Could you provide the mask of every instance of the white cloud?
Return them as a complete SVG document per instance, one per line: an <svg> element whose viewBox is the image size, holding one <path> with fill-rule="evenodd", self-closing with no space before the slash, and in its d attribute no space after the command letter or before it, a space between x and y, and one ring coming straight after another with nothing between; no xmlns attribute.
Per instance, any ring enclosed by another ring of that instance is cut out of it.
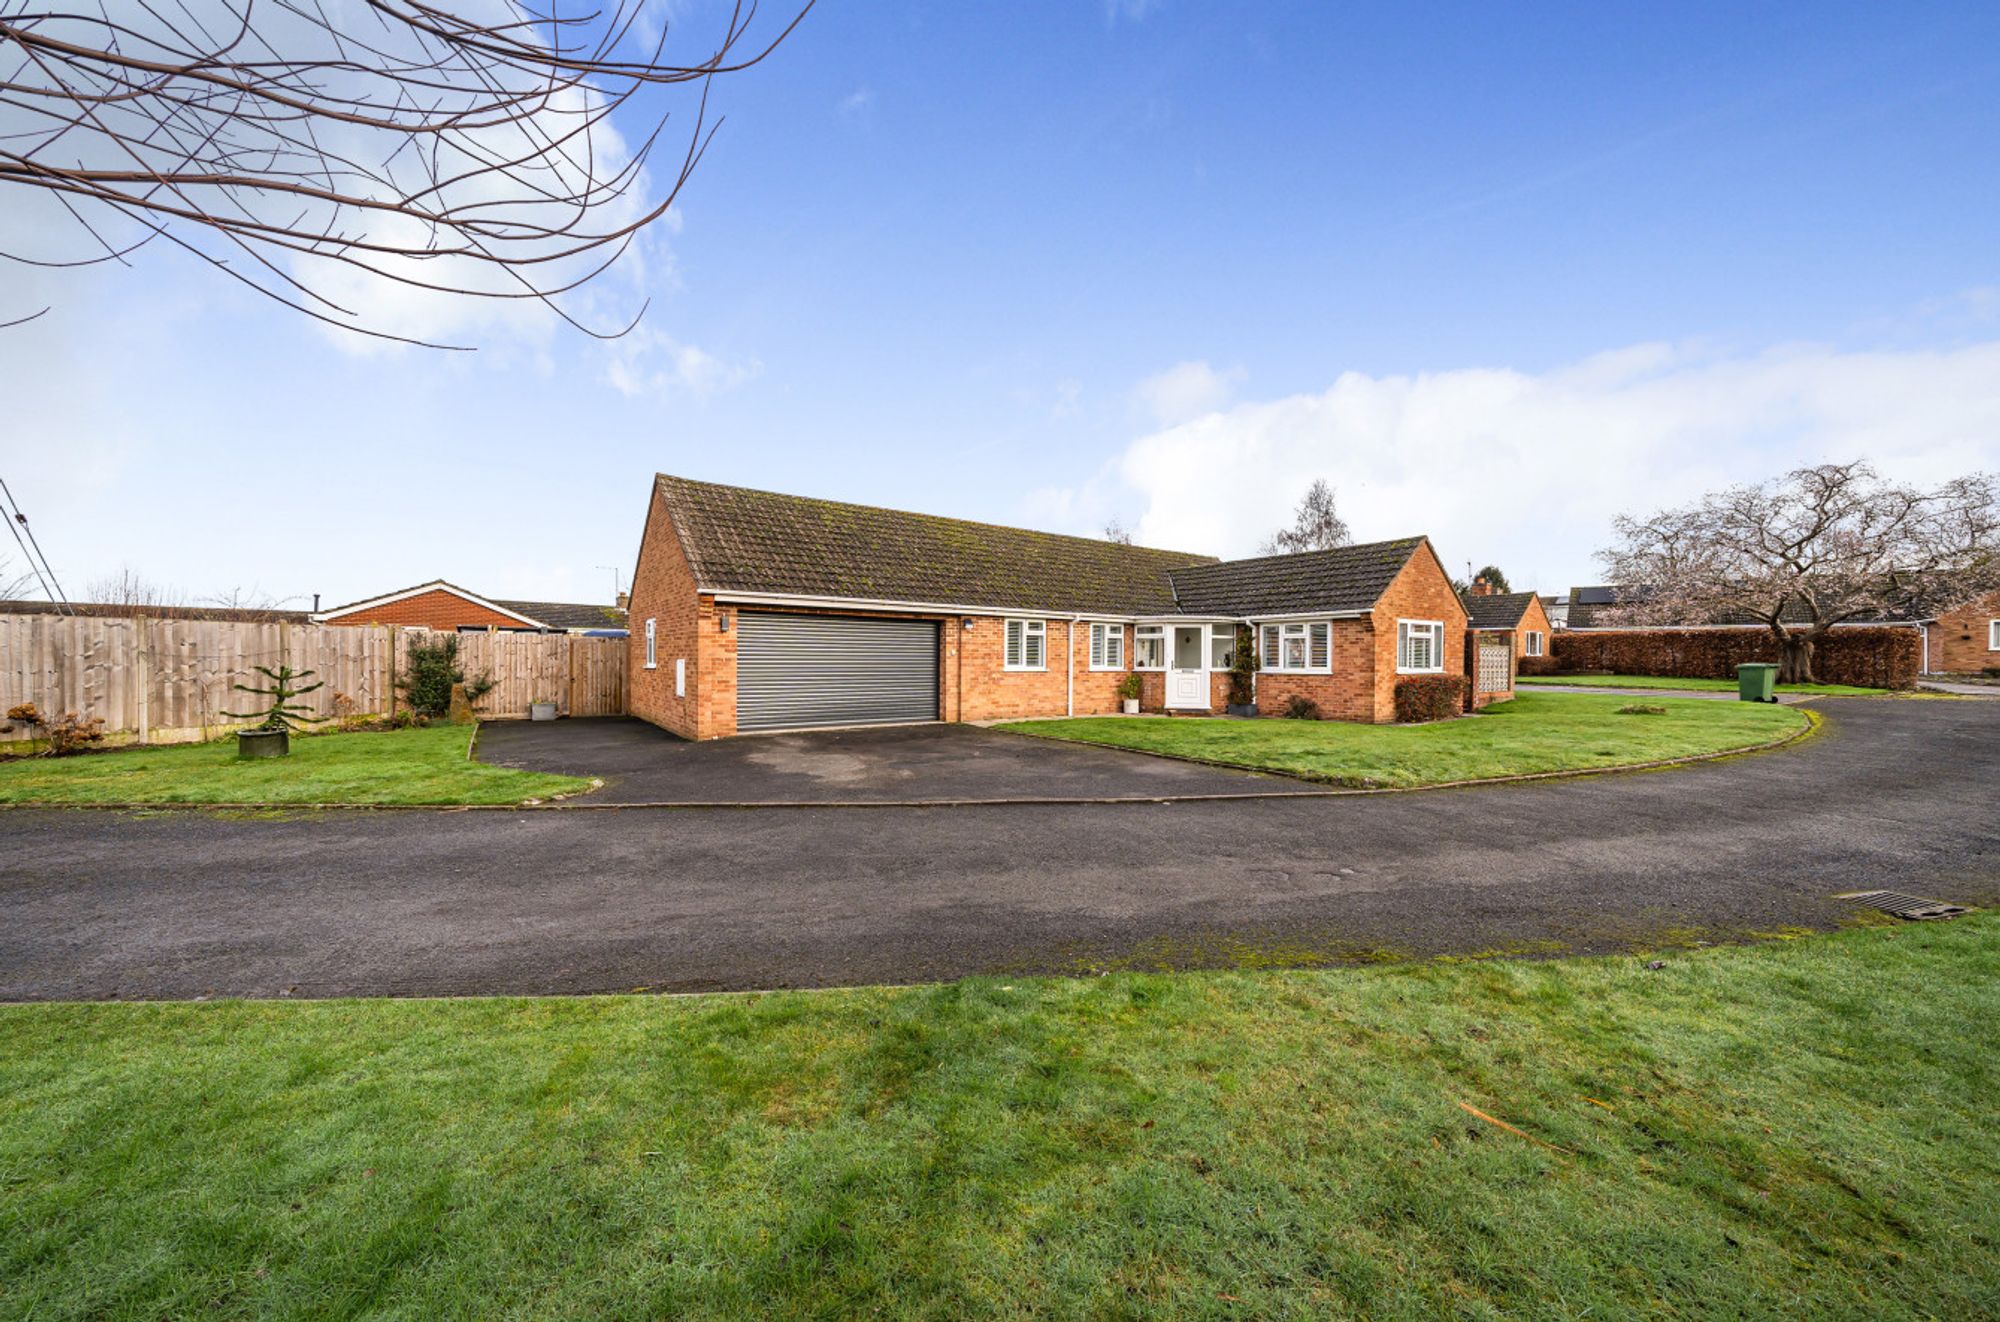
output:
<svg viewBox="0 0 2000 1322"><path fill-rule="evenodd" d="M1587 578L1615 513L1653 509L1728 483L1765 477L1801 463L1866 456L1891 474L1923 481L2000 466L2000 341L1949 350L1864 352L1795 345L1740 358L1658 343L1619 349L1541 374L1479 367L1400 377L1344 373L1324 392L1242 404L1166 427L1131 443L1112 469L1144 498L1139 541L1243 555L1285 520L1300 493L1317 476L1333 482L1358 540L1428 532L1449 564L1498 562L1517 582L1553 590Z"/></svg>
<svg viewBox="0 0 2000 1322"><path fill-rule="evenodd" d="M1134 402L1160 426L1172 426L1227 406L1244 374L1239 367L1220 372L1204 360L1185 361L1140 382L1133 390Z"/></svg>
<svg viewBox="0 0 2000 1322"><path fill-rule="evenodd" d="M742 384L761 371L761 364L732 364L695 345L681 342L643 323L628 334L609 343L605 380L627 397L649 394L704 399Z"/></svg>
<svg viewBox="0 0 2000 1322"><path fill-rule="evenodd" d="M873 103L875 94L870 88L863 86L843 97L838 104L839 111L846 115L856 115L868 109Z"/></svg>

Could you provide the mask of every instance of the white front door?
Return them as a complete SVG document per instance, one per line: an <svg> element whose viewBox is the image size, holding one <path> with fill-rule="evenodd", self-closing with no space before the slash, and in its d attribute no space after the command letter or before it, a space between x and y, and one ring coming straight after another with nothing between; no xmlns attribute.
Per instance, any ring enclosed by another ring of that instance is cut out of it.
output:
<svg viewBox="0 0 2000 1322"><path fill-rule="evenodd" d="M1181 625L1172 627L1166 684L1166 708L1207 710L1210 706L1210 688L1207 667L1207 625Z"/></svg>

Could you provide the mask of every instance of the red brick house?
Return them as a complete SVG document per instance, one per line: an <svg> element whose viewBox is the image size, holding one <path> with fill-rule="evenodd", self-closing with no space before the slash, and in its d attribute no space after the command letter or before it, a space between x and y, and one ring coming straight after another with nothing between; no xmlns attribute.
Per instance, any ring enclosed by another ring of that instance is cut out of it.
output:
<svg viewBox="0 0 2000 1322"><path fill-rule="evenodd" d="M1515 660L1548 656L1552 624L1542 598L1534 592L1495 593L1483 579L1476 579L1463 599L1475 629L1511 632Z"/></svg>
<svg viewBox="0 0 2000 1322"><path fill-rule="evenodd" d="M1395 682L1407 674L1463 674L1467 615L1426 537L1227 563L1209 557L659 476L654 481L631 594L630 710L683 737L703 739L767 729L1115 713L1120 682L1136 671L1148 711L1218 712L1224 705L1238 626L1249 626L1261 654L1256 698L1266 712L1280 712L1294 695L1312 699L1326 717L1373 722L1392 720Z"/></svg>
<svg viewBox="0 0 2000 1322"><path fill-rule="evenodd" d="M1925 673L1979 673L1990 668L2000 668L2000 591L1955 609L1942 611L1934 618L1922 622L1925 634Z"/></svg>
<svg viewBox="0 0 2000 1322"><path fill-rule="evenodd" d="M311 617L315 622L336 625L395 625L443 630L494 629L513 631L596 633L623 631L626 613L621 607L594 604L488 599L440 579L425 583L318 612Z"/></svg>

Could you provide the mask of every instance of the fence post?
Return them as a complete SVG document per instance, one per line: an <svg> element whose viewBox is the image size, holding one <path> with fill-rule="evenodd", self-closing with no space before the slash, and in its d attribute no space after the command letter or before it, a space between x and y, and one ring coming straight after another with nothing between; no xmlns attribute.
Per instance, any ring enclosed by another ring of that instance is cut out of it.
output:
<svg viewBox="0 0 2000 1322"><path fill-rule="evenodd" d="M398 666L398 625L388 625L388 716L393 717L396 713Z"/></svg>
<svg viewBox="0 0 2000 1322"><path fill-rule="evenodd" d="M151 644L152 640L151 621L142 617L134 621L139 643L135 655L135 676L137 687L137 742L142 745L149 743L150 725L150 711L149 696L151 673Z"/></svg>

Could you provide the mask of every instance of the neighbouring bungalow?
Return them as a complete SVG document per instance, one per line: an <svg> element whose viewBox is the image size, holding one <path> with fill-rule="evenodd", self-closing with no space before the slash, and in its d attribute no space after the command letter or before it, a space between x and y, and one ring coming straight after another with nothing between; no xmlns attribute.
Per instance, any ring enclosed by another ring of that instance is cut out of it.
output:
<svg viewBox="0 0 2000 1322"><path fill-rule="evenodd" d="M1464 675L1468 617L1427 537L1238 561L659 476L653 486L631 594L630 711L687 739L708 739L746 732L895 723L1105 714L1118 711L1120 682L1137 672L1144 710L1211 714L1224 709L1239 627L1248 627L1260 653L1255 698L1266 714L1283 713L1295 697L1311 700L1324 717L1372 723L1393 720L1395 683L1407 675Z"/></svg>
<svg viewBox="0 0 2000 1322"><path fill-rule="evenodd" d="M626 628L626 612L622 605L489 599L440 579L314 613L311 617L315 622L333 625L393 625L455 631L488 630L622 636Z"/></svg>
<svg viewBox="0 0 2000 1322"><path fill-rule="evenodd" d="M1484 577L1476 578L1461 599L1468 613L1471 643L1468 669L1473 681L1474 706L1481 706L1513 697L1519 659L1545 657L1551 628L1545 607L1534 592L1498 593Z"/></svg>
<svg viewBox="0 0 2000 1322"><path fill-rule="evenodd" d="M1483 578L1476 578L1463 599L1473 627L1480 630L1509 632L1512 636L1513 652L1516 659L1539 658L1546 656L1553 626L1543 599L1534 592L1499 593Z"/></svg>

